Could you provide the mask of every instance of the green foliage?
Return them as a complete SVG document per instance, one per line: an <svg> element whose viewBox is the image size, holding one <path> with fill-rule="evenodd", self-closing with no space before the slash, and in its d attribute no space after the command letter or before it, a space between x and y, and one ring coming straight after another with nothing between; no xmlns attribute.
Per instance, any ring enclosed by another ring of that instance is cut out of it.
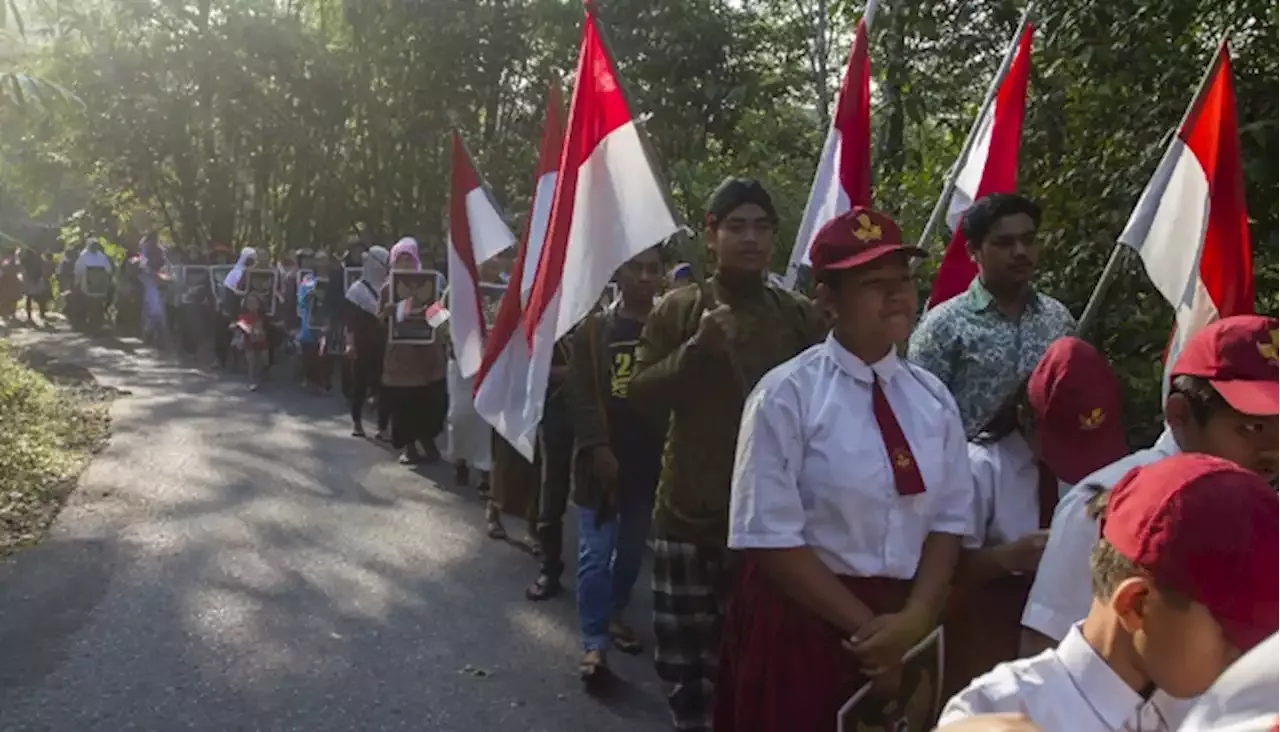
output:
<svg viewBox="0 0 1280 732"><path fill-rule="evenodd" d="M18 361L9 345L0 342L0 423L5 426L0 432L0 557L17 546L32 542L52 518L61 502L62 482L77 473L89 453L97 449L105 440L107 429L106 408L100 404L88 404L71 391L60 388Z"/></svg>
<svg viewBox="0 0 1280 732"><path fill-rule="evenodd" d="M386 238L411 233L426 245L429 259L442 260L448 173L443 142L453 118L459 122L489 183L517 229L523 224L547 84L572 81L582 10L571 0L60 0L39 18L55 32L23 72L63 86L84 102L84 109L32 116L0 105L0 231L18 216L61 226L75 213L76 232L94 231L124 243L155 227L181 246L252 245L269 249L338 245L358 226ZM1275 313L1277 284L1277 6L1267 0L1043 0L1039 9L1020 186L1044 205L1042 287L1080 313L1114 243L1224 31L1231 35L1260 310ZM775 261L781 270L799 222L861 1L852 0L607 0L600 3L620 67L652 138L680 212L697 230L708 191L725 175L758 176L772 189L783 219ZM872 35L876 201L911 235L921 231L1023 9L1022 1L881 2ZM1157 365L1173 316L1134 260L1127 263L1094 332L1128 384L1136 441L1150 438L1158 408Z"/></svg>

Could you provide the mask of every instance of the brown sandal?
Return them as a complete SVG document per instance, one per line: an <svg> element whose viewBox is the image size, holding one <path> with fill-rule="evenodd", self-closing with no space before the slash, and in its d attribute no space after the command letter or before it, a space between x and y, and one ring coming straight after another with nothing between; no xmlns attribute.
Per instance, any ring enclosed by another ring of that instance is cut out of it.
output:
<svg viewBox="0 0 1280 732"><path fill-rule="evenodd" d="M621 652L630 655L637 655L641 653L643 648L638 636L633 629L621 621L615 620L610 622L608 630L615 648Z"/></svg>

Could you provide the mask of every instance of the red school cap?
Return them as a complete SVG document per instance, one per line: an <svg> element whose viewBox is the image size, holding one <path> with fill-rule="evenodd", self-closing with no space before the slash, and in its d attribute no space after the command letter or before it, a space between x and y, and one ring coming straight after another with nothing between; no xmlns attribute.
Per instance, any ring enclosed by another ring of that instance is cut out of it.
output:
<svg viewBox="0 0 1280 732"><path fill-rule="evenodd" d="M1095 471L1124 457L1128 452L1121 415L1123 399L1120 383L1103 355L1085 341L1069 336L1054 340L1028 378L1027 394L1040 436L1041 456L1052 473L1060 480L1073 485Z"/></svg>
<svg viewBox="0 0 1280 732"><path fill-rule="evenodd" d="M923 257L928 254L920 248L903 244L899 227L890 217L868 207L856 206L829 221L817 233L811 246L810 257L812 268L815 273L853 269L892 253L902 251L913 257Z"/></svg>
<svg viewBox="0 0 1280 732"><path fill-rule="evenodd" d="M1187 375L1205 379L1234 410L1253 416L1277 416L1280 412L1280 397L1277 392L1280 375L1277 357L1278 344L1277 319L1254 315L1239 315L1220 319L1201 328L1190 337L1179 354L1171 371L1171 376Z"/></svg>
<svg viewBox="0 0 1280 732"><path fill-rule="evenodd" d="M1158 585L1172 589L1205 606L1221 626L1227 638L1241 651L1247 651L1277 631L1280 621L1280 497L1263 478L1229 461L1206 454L1179 454L1130 471L1114 486L1101 522L1101 536L1136 567L1149 574Z"/></svg>

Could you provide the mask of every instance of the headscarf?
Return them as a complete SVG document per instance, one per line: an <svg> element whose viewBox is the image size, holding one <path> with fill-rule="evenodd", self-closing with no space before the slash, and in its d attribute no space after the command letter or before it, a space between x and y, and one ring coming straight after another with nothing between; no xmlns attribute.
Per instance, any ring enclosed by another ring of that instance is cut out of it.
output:
<svg viewBox="0 0 1280 732"><path fill-rule="evenodd" d="M418 242L411 237L404 237L395 244L390 251L390 256L389 260L393 267L399 256L407 254L414 260L414 269L421 270L422 266Z"/></svg>
<svg viewBox="0 0 1280 732"><path fill-rule="evenodd" d="M376 315L378 311L378 293L382 285L386 281L389 271L390 255L386 248L379 246L373 246L368 249L363 258L362 280L355 283L347 290L346 298L365 311Z"/></svg>
<svg viewBox="0 0 1280 732"><path fill-rule="evenodd" d="M249 259L256 259L256 251L251 247L246 246L241 251L238 259L232 270L228 274L224 280L224 286L231 290L236 290L240 283L246 268Z"/></svg>

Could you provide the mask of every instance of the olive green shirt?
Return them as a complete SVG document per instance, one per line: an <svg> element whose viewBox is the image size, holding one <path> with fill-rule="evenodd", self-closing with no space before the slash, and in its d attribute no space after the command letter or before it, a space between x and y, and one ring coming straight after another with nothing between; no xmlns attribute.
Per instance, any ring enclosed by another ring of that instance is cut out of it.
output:
<svg viewBox="0 0 1280 732"><path fill-rule="evenodd" d="M715 302L704 302L703 290L693 285L667 293L646 322L637 352L637 372L630 386L630 399L649 410L670 415L662 468L655 501L654 524L657 535L676 541L724 546L726 542L730 486L738 428L747 393L770 370L819 341L828 327L809 299L755 280L731 285L713 278L708 284ZM729 305L736 325L731 349L737 368L724 352L708 352L704 346L691 342L703 314L721 304Z"/></svg>

